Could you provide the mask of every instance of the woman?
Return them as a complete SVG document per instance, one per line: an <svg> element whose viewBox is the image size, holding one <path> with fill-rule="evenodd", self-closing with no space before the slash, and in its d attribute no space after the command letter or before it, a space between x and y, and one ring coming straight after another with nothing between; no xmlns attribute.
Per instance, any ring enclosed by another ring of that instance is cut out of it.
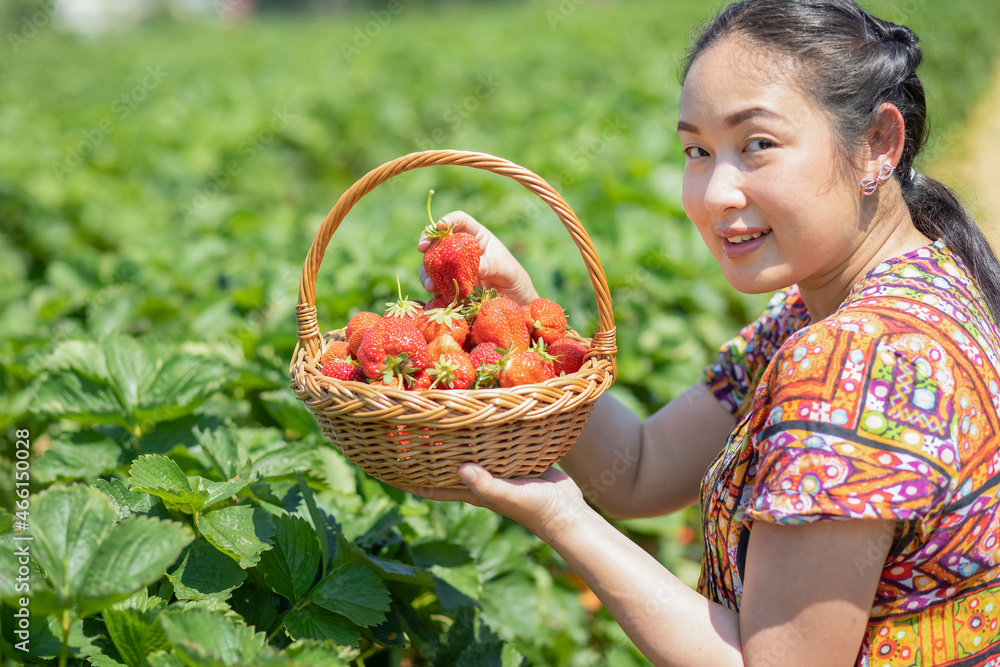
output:
<svg viewBox="0 0 1000 667"><path fill-rule="evenodd" d="M411 489L429 498L471 501L517 520L553 546L591 587L646 656L656 665L1000 665L1000 504L998 500L1000 407L1000 268L984 237L946 188L911 167L926 135L926 104L915 70L922 56L912 31L870 16L851 0L745 0L724 8L694 44L685 69L677 130L686 155L683 192L685 209L733 287L748 293L776 292L763 316L728 343L698 383L643 422L607 394L598 401L589 424L560 467L535 480L504 481L471 464L459 472L469 490ZM699 592L692 591L604 520L583 498L578 485L614 470L617 482L588 499L610 517L649 516L675 511L701 500L706 547ZM478 236L484 255L480 278L525 303L536 295L528 276L489 230L459 211L445 219Z"/></svg>

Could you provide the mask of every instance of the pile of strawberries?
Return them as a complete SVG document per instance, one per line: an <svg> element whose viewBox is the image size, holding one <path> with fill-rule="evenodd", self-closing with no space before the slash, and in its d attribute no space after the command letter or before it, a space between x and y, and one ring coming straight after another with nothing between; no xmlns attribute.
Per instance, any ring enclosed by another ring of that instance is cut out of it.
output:
<svg viewBox="0 0 1000 667"><path fill-rule="evenodd" d="M479 241L465 232L454 233L450 227L439 228L432 221L424 233L433 242L424 255L424 269L434 283L434 297L426 303L404 297L400 287L398 300L388 304L383 314L365 311L350 319L340 340L330 341L319 362L324 375L338 379L378 384L410 390L509 387L540 382L580 369L588 346L566 335L567 321L562 307L550 299L537 298L525 307L491 289L478 289Z"/></svg>

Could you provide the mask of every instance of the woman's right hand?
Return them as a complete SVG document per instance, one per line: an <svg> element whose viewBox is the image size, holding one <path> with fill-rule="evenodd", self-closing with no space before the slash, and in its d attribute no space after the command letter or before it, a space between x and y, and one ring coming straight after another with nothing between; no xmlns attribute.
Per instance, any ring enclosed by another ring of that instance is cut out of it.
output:
<svg viewBox="0 0 1000 667"><path fill-rule="evenodd" d="M454 211L444 216L437 224L440 229L446 225L452 225L455 232L465 232L475 237L479 244L481 256L478 274L481 286L485 288L493 288L522 305L527 305L538 296L527 272L506 247L490 230L463 211ZM434 284L421 265L420 280L429 293L434 291ZM432 242L422 234L417 247L420 252L426 252Z"/></svg>

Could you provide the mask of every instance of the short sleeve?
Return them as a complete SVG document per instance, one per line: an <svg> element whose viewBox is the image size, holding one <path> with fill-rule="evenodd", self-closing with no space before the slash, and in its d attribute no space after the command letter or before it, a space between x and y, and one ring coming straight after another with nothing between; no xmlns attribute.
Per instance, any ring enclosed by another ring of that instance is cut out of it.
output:
<svg viewBox="0 0 1000 667"><path fill-rule="evenodd" d="M719 402L733 415L739 417L745 412L748 402L769 362L788 336L808 324L809 315L796 287L774 293L761 317L745 327L737 335L722 346L715 362L703 370L702 378Z"/></svg>
<svg viewBox="0 0 1000 667"><path fill-rule="evenodd" d="M865 336L827 326L809 328L808 334L790 341L777 355L762 384L760 401L770 406L759 430L751 435L758 453L757 472L747 513L749 519L788 524L800 524L818 520L876 518L904 521L927 520L940 513L947 503L959 460L959 442L954 436L964 417L961 397L956 395L958 370L931 336L917 334ZM826 361L809 365L809 359Z"/></svg>

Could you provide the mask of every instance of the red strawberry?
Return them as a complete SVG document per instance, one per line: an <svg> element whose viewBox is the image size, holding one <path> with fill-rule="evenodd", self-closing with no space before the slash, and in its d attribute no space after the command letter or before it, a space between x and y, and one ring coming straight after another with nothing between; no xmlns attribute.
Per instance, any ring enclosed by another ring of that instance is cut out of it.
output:
<svg viewBox="0 0 1000 667"><path fill-rule="evenodd" d="M556 376L566 373L574 373L581 368L588 348L583 342L564 337L557 340L548 347L548 352L554 357L553 368Z"/></svg>
<svg viewBox="0 0 1000 667"><path fill-rule="evenodd" d="M460 345L464 345L470 333L469 325L460 311L453 304L443 308L436 308L423 311L416 319L418 327L424 335L426 340L430 342L444 334L450 334Z"/></svg>
<svg viewBox="0 0 1000 667"><path fill-rule="evenodd" d="M484 301L479 308L479 312L472 326L472 332L475 343L489 342L508 350L519 349L527 349L531 341L528 316L524 308L505 295L499 298Z"/></svg>
<svg viewBox="0 0 1000 667"><path fill-rule="evenodd" d="M436 377L431 371L432 369L417 371L413 376L411 381L407 388L412 391L418 391L430 389L434 384Z"/></svg>
<svg viewBox="0 0 1000 667"><path fill-rule="evenodd" d="M332 361L339 360L345 360L350 359L350 350L347 341L338 340L330 342L321 357L320 362L321 367Z"/></svg>
<svg viewBox="0 0 1000 667"><path fill-rule="evenodd" d="M366 381L366 377L358 364L352 361L348 361L336 359L323 364L321 371L324 376L330 377L338 380L364 382Z"/></svg>
<svg viewBox="0 0 1000 667"><path fill-rule="evenodd" d="M426 368L430 365L426 341L412 320L388 317L366 331L358 351L358 360L366 376L373 379L382 377L388 373L411 374Z"/></svg>
<svg viewBox="0 0 1000 667"><path fill-rule="evenodd" d="M366 311L357 314L350 320L344 332L348 343L350 353L353 358L357 359L357 354L365 333L373 326L382 320L381 316L375 313Z"/></svg>
<svg viewBox="0 0 1000 667"><path fill-rule="evenodd" d="M456 353L442 354L439 358L427 372L427 374L435 376L433 387L441 389L468 389L475 383L477 376L476 370L468 354L462 351Z"/></svg>
<svg viewBox="0 0 1000 667"><path fill-rule="evenodd" d="M454 233L451 226L438 227L430 213L430 201L433 194L431 189L428 199L428 217L431 224L424 229L424 236L433 242L424 254L423 265L426 272L434 284L434 291L445 298L448 303L470 295L478 282L478 271L481 253L478 241L472 235L462 232Z"/></svg>
<svg viewBox="0 0 1000 667"><path fill-rule="evenodd" d="M503 350L492 343L482 343L475 346L470 353L470 357L477 368L494 365L498 364L503 357Z"/></svg>
<svg viewBox="0 0 1000 667"><path fill-rule="evenodd" d="M532 321L532 340L542 339L546 344L551 344L565 335L567 324L565 314L561 306L555 302L545 298L536 298L529 305L529 314Z"/></svg>
<svg viewBox="0 0 1000 667"><path fill-rule="evenodd" d="M499 376L500 387L507 388L520 385L540 383L555 377L551 357L540 348L533 347L529 349L516 350L510 353L500 369Z"/></svg>
<svg viewBox="0 0 1000 667"><path fill-rule="evenodd" d="M362 311L352 317L345 328L344 334L345 339L349 341L355 332L369 328L381 320L381 316L374 312Z"/></svg>
<svg viewBox="0 0 1000 667"><path fill-rule="evenodd" d="M436 295L429 300L426 304L424 310L430 310L436 308L443 308L453 304L454 302L446 299L440 295Z"/></svg>
<svg viewBox="0 0 1000 667"><path fill-rule="evenodd" d="M442 354L463 353L464 351L463 346L458 343L450 334L443 334L428 343L428 350L429 358L433 360L439 358Z"/></svg>

